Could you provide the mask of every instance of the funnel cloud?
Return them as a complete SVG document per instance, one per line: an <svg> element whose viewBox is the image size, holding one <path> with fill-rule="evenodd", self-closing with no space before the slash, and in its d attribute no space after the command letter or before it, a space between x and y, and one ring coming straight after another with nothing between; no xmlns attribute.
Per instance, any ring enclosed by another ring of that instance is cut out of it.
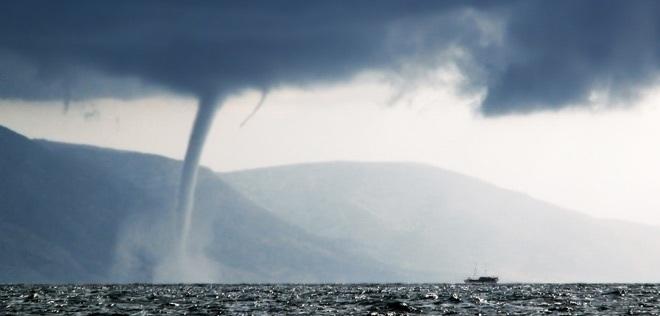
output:
<svg viewBox="0 0 660 316"><path fill-rule="evenodd" d="M214 116L219 104L216 97L202 97L199 101L197 113L190 136L183 166L177 203L177 214L182 214L182 220L180 246L181 255L185 256L187 252L188 240L192 218L192 214L194 205L194 196L199 163L205 141L213 121Z"/></svg>

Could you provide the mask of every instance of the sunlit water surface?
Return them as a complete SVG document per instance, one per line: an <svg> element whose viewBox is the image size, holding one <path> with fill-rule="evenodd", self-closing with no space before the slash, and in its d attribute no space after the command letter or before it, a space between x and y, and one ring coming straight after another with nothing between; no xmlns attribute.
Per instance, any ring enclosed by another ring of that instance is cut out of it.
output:
<svg viewBox="0 0 660 316"><path fill-rule="evenodd" d="M428 314L441 315L517 315L540 314L575 315L660 315L660 285L633 284L629 285L617 284L511 284L495 285L431 284L279 285L154 285L133 284L125 285L0 285L0 314L55 314L104 315L193 314L228 315L253 314L261 315L274 314L336 315L341 314L376 315Z"/></svg>

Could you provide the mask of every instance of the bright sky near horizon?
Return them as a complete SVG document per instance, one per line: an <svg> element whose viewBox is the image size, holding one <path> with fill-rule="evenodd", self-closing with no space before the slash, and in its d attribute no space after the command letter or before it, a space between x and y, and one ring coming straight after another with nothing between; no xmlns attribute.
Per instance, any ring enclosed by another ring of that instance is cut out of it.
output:
<svg viewBox="0 0 660 316"><path fill-rule="evenodd" d="M270 91L262 109L242 129L239 125L252 110L261 97L257 91L249 91L228 99L216 118L201 163L219 172L302 162L340 160L363 161L405 161L425 163L476 177L502 187L525 193L560 206L594 215L660 225L660 166L660 149L656 138L660 133L660 91L651 90L634 106L623 109L606 109L594 107L491 118L485 118L473 110L482 95L467 95L456 93L454 76L444 74L432 82L416 84L414 89L405 89L374 74L366 74L339 85L315 87L307 90L291 87ZM140 151L182 159L197 103L196 99L167 95L131 100L108 99L73 102L66 114L61 106L47 106L43 104L0 100L0 124L30 137Z"/></svg>

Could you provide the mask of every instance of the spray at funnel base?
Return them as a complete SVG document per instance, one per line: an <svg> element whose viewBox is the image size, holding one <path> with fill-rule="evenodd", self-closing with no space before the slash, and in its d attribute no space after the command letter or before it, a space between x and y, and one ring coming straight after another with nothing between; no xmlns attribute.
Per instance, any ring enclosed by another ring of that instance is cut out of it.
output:
<svg viewBox="0 0 660 316"><path fill-rule="evenodd" d="M199 162L204 144L213 121L218 106L217 99L212 97L201 97L199 100L198 110L190 136L181 175L177 205L177 214L182 217L180 234L180 255L186 256L188 251L188 246L194 201L195 192Z"/></svg>

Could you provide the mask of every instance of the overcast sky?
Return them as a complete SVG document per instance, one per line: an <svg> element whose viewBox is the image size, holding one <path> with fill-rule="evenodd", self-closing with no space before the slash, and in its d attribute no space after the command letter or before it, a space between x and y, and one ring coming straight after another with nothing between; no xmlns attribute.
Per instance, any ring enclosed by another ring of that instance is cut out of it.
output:
<svg viewBox="0 0 660 316"><path fill-rule="evenodd" d="M346 83L316 87L311 89L283 88L269 92L261 110L241 129L240 124L252 110L261 97L258 91L249 91L228 100L216 119L201 162L219 172L299 162L340 160L420 162L456 171L566 207L597 216L623 219L660 225L660 166L660 147L656 144L660 131L660 90L649 89L633 108L613 109L592 104L588 107L487 119L474 110L484 93L465 95L456 91L456 74L441 70L434 80L419 83L401 96L400 86L376 74L364 74ZM65 114L62 102L48 106L38 102L0 101L0 123L32 137L155 153L179 159L183 157L196 103L194 99L167 95L126 101L108 99L74 102Z"/></svg>

